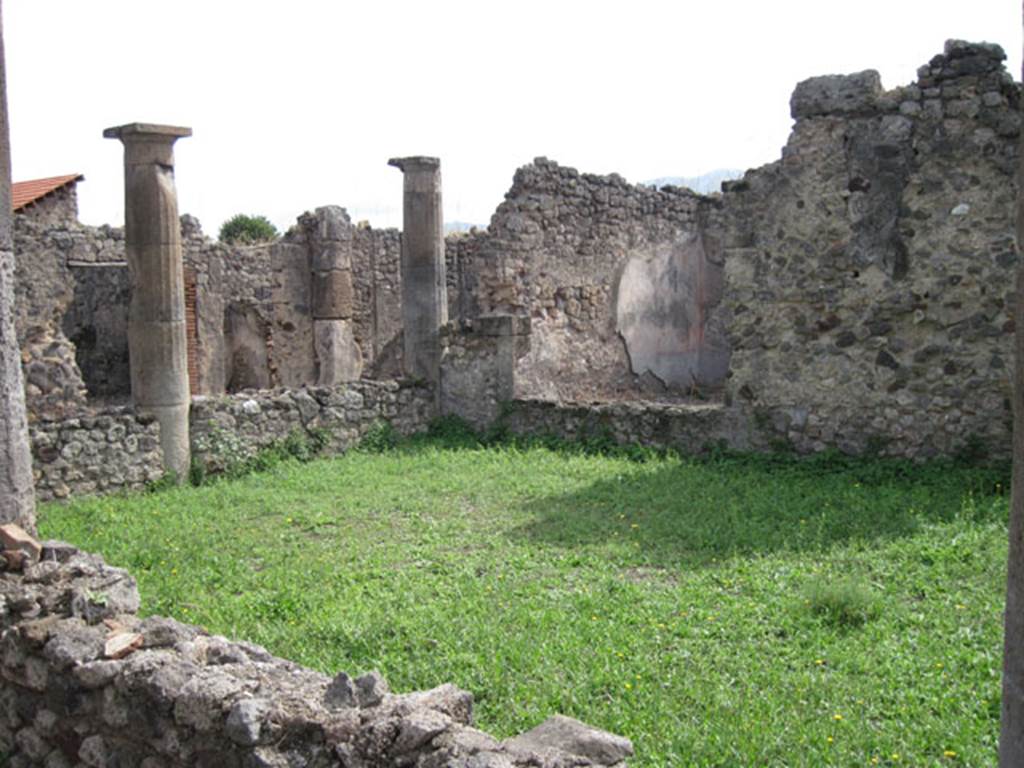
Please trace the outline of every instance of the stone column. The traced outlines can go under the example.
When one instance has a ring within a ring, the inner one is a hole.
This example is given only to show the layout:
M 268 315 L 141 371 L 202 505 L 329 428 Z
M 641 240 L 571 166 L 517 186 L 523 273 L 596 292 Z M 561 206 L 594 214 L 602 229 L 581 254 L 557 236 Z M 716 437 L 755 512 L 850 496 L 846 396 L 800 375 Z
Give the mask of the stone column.
M 173 171 L 173 145 L 178 138 L 191 136 L 191 128 L 134 123 L 104 130 L 104 137 L 121 139 L 125 150 L 125 242 L 132 290 L 128 332 L 132 397 L 137 410 L 154 415 L 159 422 L 165 469 L 183 479 L 187 476 L 190 462 L 189 425 L 188 419 L 190 400 L 187 359 L 181 236 Z
M 1006 605 L 1004 624 L 1004 645 L 999 762 L 1001 768 L 1024 766 L 1024 266 L 1018 266 L 1015 320 L 1015 353 L 1013 407 L 1014 412 L 1012 488 L 1009 528 L 1009 548 Z M 1024 248 L 1024 132 L 1021 132 L 1018 164 L 1017 187 L 1017 235 L 1018 255 Z
M 20 351 L 14 326 L 14 284 L 15 264 L 13 251 L 9 127 L 7 111 L 2 26 L 0 20 L 0 523 L 14 522 L 29 531 L 34 531 L 35 498 Z
M 447 308 L 440 159 L 428 157 L 408 157 L 389 160 L 389 164 L 402 170 L 404 174 L 403 209 L 403 230 L 401 256 L 401 277 L 404 369 L 407 375 L 422 378 L 437 386 L 439 382 L 440 348 L 439 328 L 447 323 Z
M 316 209 L 315 231 L 311 233 L 312 303 L 314 349 L 317 362 L 317 382 L 319 386 L 329 386 L 358 379 L 361 375 L 363 364 L 361 351 L 354 338 L 353 327 L 353 308 L 354 296 L 351 255 L 352 247 L 352 226 L 347 211 L 334 205 Z

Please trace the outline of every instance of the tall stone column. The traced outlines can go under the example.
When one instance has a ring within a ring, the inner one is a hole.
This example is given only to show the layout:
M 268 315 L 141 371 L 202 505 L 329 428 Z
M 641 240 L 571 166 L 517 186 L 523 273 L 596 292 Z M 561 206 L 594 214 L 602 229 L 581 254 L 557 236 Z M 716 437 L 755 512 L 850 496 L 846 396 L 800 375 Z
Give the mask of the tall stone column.
M 183 479 L 187 476 L 190 462 L 189 421 L 190 392 L 188 379 L 181 235 L 173 170 L 173 145 L 178 138 L 191 136 L 191 128 L 134 123 L 104 130 L 104 137 L 121 139 L 125 152 L 125 242 L 132 290 L 128 332 L 132 397 L 137 410 L 152 414 L 159 421 L 165 469 Z
M 358 379 L 361 375 L 363 364 L 361 351 L 354 337 L 353 310 L 354 294 L 352 270 L 352 226 L 347 211 L 334 205 L 316 209 L 315 230 L 311 233 L 312 303 L 314 342 L 319 386 L 329 386 Z
M 14 325 L 14 284 L 15 264 L 13 251 L 9 127 L 7 111 L 2 25 L 0 20 L 0 523 L 14 522 L 29 531 L 34 531 L 35 498 L 20 352 Z
M 440 327 L 447 323 L 447 306 L 440 162 L 437 158 L 416 156 L 389 160 L 389 165 L 402 169 L 404 176 L 403 205 L 403 230 L 401 256 L 401 280 L 404 368 L 407 375 L 423 378 L 437 386 L 439 382 L 440 350 Z
M 1013 435 L 1013 458 L 1007 586 L 1004 628 L 1004 647 L 999 762 L 1000 768 L 1015 768 L 1024 765 L 1024 266 L 1018 266 L 1015 317 L 1015 355 L 1013 403 L 1014 416 Z M 1018 254 L 1024 253 L 1024 131 L 1020 138 L 1017 183 L 1017 238 Z

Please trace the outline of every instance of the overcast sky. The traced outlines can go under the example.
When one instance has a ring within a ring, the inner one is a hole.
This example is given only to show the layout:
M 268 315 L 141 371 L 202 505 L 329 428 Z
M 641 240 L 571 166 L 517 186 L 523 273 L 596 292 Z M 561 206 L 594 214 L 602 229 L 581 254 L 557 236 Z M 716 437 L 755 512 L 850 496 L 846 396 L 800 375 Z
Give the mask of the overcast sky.
M 337 2 L 306 0 L 8 0 L 3 3 L 14 179 L 19 180 L 79 172 L 87 177 L 79 189 L 81 219 L 94 224 L 124 221 L 121 144 L 100 138 L 103 128 L 128 122 L 152 122 L 191 126 L 195 135 L 175 145 L 180 211 L 197 215 L 210 235 L 234 212 L 265 214 L 284 230 L 303 211 L 325 204 L 345 205 L 354 221 L 367 219 L 375 226 L 401 225 L 401 173 L 385 164 L 391 156 L 426 154 L 442 158 L 445 219 L 486 224 L 520 166 L 541 155 L 592 173 L 618 172 L 633 182 L 669 175 L 698 175 L 715 168 L 751 168 L 777 159 L 791 126 L 787 101 L 796 82 L 809 76 L 877 68 L 887 89 L 907 82 L 952 37 L 1000 43 L 1009 54 L 1008 68 L 1020 78 L 1021 6 L 1014 0 L 700 0 L 604 2 L 447 0 Z

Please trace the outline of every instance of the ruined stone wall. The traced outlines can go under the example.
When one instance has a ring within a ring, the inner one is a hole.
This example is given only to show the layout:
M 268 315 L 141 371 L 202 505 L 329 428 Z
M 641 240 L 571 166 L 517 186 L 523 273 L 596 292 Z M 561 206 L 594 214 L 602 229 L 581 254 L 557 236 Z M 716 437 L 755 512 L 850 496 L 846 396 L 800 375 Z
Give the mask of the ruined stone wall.
M 122 229 L 104 226 L 96 228 L 63 219 L 53 221 L 18 215 L 16 222 L 17 295 L 16 323 L 31 386 L 27 388 L 29 410 L 33 417 L 56 418 L 74 413 L 84 405 L 86 396 L 102 400 L 126 398 L 130 393 L 127 363 L 127 309 L 130 291 Z M 215 393 L 252 387 L 296 387 L 317 382 L 311 299 L 310 236 L 301 223 L 279 241 L 248 246 L 226 245 L 206 238 L 194 216 L 182 216 L 184 267 L 195 276 L 196 339 L 192 351 L 197 354 L 198 393 Z M 353 228 L 354 329 L 369 376 L 390 378 L 401 372 L 399 259 L 401 237 L 399 231 Z
M 64 314 L 61 323 L 65 335 L 74 346 L 76 361 L 90 399 L 109 400 L 126 399 L 131 390 L 127 340 L 128 309 L 130 298 L 130 279 L 125 262 L 69 262 L 73 297 Z
M 30 218 L 34 223 L 50 227 L 77 223 L 78 212 L 77 197 L 77 183 L 70 183 L 31 203 L 14 214 L 16 218 Z
M 408 435 L 425 429 L 436 413 L 433 394 L 429 388 L 412 382 L 388 380 L 362 380 L 329 388 L 306 388 L 287 390 L 249 391 L 226 396 L 194 398 L 190 416 L 193 457 L 214 471 L 224 468 L 225 459 L 233 458 L 248 459 L 261 449 L 294 435 L 324 437 L 326 452 L 340 453 L 355 445 L 369 430 L 386 422 L 399 434 Z
M 659 190 L 627 184 L 620 176 L 591 176 L 540 158 L 516 172 L 512 188 L 494 215 L 488 230 L 457 243 L 458 257 L 449 284 L 463 317 L 500 312 L 528 316 L 532 323 L 532 350 L 518 364 L 516 380 L 519 395 L 554 399 L 596 399 L 683 394 L 696 386 L 713 388 L 721 383 L 729 359 L 722 331 L 711 319 L 721 293 L 721 248 L 702 223 L 701 198 L 688 190 L 669 188 Z
M 740 181 L 727 183 L 723 207 L 715 215 L 726 245 L 723 317 L 732 349 L 729 391 L 732 403 L 765 431 L 801 450 L 883 448 L 888 453 L 921 457 L 954 453 L 973 438 L 996 453 L 1009 452 L 1014 275 L 1018 258 L 1014 240 L 1019 88 L 1002 68 L 999 47 L 954 42 L 920 70 L 918 83 L 884 93 L 875 72 L 812 79 L 797 86 L 791 105 L 796 124 L 780 161 L 750 172 Z
M 73 299 L 73 281 L 67 266 L 68 261 L 100 261 L 118 245 L 109 230 L 90 232 L 73 223 L 50 223 L 19 215 L 14 218 L 15 290 L 14 314 L 16 331 L 22 355 L 26 386 L 26 406 L 30 420 L 62 418 L 81 408 L 85 401 L 86 390 L 75 359 L 75 348 L 63 331 L 62 319 Z
M 472 727 L 473 695 L 448 684 L 424 692 L 393 694 L 379 672 L 353 678 L 343 672 L 331 677 L 279 658 L 248 642 L 234 642 L 164 617 L 139 618 L 140 599 L 135 580 L 125 571 L 62 542 L 37 542 L 12 525 L 0 527 L 0 651 L 0 752 L 13 767 L 72 766 L 162 768 L 273 766 L 417 766 L 421 768 L 551 768 L 623 765 L 633 751 L 629 741 L 557 715 L 526 734 L 501 742 Z
M 376 378 L 386 378 L 400 375 L 402 371 L 401 314 L 401 275 L 400 271 L 401 233 L 398 229 L 375 229 L 367 225 L 358 225 L 354 231 L 352 256 L 355 297 L 355 336 L 362 350 L 366 374 Z

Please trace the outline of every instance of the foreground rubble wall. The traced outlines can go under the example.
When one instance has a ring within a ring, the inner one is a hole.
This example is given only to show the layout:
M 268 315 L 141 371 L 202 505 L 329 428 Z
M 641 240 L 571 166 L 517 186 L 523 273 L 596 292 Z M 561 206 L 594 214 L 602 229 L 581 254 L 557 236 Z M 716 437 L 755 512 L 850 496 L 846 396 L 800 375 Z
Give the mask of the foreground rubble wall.
M 106 565 L 102 559 L 59 542 L 38 543 L 13 526 L 0 526 L 0 754 L 12 768 L 71 766 L 165 768 L 205 766 L 231 768 L 305 766 L 455 768 L 557 768 L 622 765 L 633 749 L 628 741 L 563 717 L 553 717 L 532 731 L 502 742 L 472 727 L 472 695 L 451 685 L 408 694 L 392 693 L 379 673 L 328 676 L 272 656 L 264 649 L 245 642 L 234 642 L 164 617 L 139 618 L 140 600 L 135 581 L 126 571 Z

